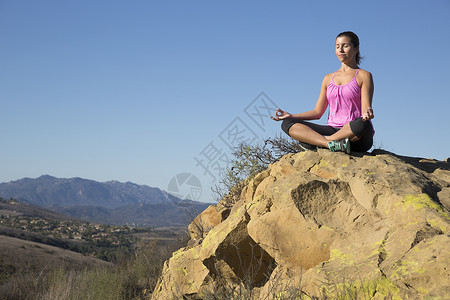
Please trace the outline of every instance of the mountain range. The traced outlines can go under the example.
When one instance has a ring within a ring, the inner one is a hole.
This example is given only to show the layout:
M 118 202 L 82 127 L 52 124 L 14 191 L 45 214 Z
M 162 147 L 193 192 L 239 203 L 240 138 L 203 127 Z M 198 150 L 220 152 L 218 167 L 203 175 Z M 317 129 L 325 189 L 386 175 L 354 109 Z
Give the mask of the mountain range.
M 129 182 L 124 183 L 116 181 L 101 182 L 80 178 L 57 178 L 46 174 L 37 178 L 25 178 L 0 184 L 0 197 L 7 199 L 13 198 L 26 203 L 84 220 L 115 225 L 121 225 L 128 224 L 146 226 L 185 226 L 199 213 L 208 207 L 211 203 L 198 202 L 189 200 L 183 200 L 157 188 L 137 184 Z

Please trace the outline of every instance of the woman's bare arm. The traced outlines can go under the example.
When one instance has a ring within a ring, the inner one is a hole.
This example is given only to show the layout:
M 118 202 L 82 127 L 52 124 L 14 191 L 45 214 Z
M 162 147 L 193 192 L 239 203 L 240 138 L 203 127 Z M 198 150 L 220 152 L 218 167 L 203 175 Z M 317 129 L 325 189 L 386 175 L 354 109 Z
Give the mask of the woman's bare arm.
M 326 96 L 326 90 L 331 78 L 331 74 L 329 74 L 324 77 L 321 87 L 321 91 L 317 102 L 314 109 L 306 112 L 295 114 L 291 114 L 282 110 L 278 109 L 275 115 L 276 116 L 271 118 L 277 121 L 282 120 L 287 118 L 291 118 L 305 120 L 313 120 L 320 119 L 326 110 L 328 103 Z
M 364 121 L 366 121 L 374 118 L 374 116 L 372 106 L 372 102 L 374 91 L 374 84 L 372 75 L 370 72 L 363 70 L 360 71 L 362 81 L 361 90 L 361 109 L 363 120 Z

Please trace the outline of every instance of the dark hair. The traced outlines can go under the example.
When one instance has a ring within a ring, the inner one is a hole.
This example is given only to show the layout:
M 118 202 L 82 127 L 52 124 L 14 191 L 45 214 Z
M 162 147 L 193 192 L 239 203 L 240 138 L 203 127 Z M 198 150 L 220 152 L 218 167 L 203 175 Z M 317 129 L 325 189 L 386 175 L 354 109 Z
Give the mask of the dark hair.
M 350 38 L 350 41 L 355 48 L 358 47 L 359 47 L 359 40 L 358 36 L 354 33 L 350 31 L 344 31 L 346 32 L 341 32 L 336 38 L 336 39 L 340 37 L 346 37 Z M 361 57 L 359 49 L 355 57 L 356 63 L 358 65 L 360 64 L 362 57 Z

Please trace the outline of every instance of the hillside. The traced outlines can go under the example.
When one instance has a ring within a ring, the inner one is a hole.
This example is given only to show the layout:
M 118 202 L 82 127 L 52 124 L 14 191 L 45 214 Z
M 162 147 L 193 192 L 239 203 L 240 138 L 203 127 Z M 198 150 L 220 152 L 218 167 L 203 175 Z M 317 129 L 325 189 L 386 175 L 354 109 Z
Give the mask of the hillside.
M 143 185 L 138 185 L 130 182 L 122 183 L 115 181 L 110 181 L 102 183 L 91 180 L 76 178 L 65 179 L 46 175 L 33 179 L 27 178 L 0 184 L 0 197 L 7 199 L 12 198 L 36 206 L 88 221 L 103 223 L 113 225 L 135 225 L 151 227 L 187 226 L 194 217 L 211 204 L 200 202 L 182 200 L 162 190 Z
M 50 218 L 58 220 L 72 220 L 70 219 L 76 220 L 73 218 L 68 215 L 61 214 L 50 210 L 32 205 L 19 201 L 10 200 L 6 200 L 0 197 L 0 215 L 19 215 L 37 217 L 46 218 Z
M 19 272 L 23 273 L 43 270 L 58 267 L 63 265 L 68 268 L 73 269 L 83 269 L 88 267 L 111 266 L 111 263 L 68 250 L 40 243 L 25 240 L 7 236 L 0 235 L 0 286 L 11 276 Z M 21 269 L 26 268 L 26 270 Z
M 186 237 L 186 227 L 153 229 L 131 226 L 120 226 L 86 222 L 12 199 L 7 200 L 0 198 L 0 299 L 33 299 L 37 291 L 44 292 L 54 280 L 62 280 L 64 285 L 66 279 L 82 278 L 88 274 L 108 274 L 112 277 L 121 275 L 116 274 L 117 270 L 124 268 L 130 272 L 135 272 L 132 266 L 127 267 L 127 263 L 132 263 L 137 256 L 145 252 L 149 275 L 159 271 L 165 258 L 177 242 Z M 144 283 L 154 282 L 152 288 L 156 282 L 157 272 L 152 279 Z M 61 299 L 57 296 L 50 299 Z M 139 264 L 138 268 L 146 268 Z
M 0 235 L 17 238 L 29 241 L 48 245 L 103 259 L 103 260 L 114 261 L 121 256 L 132 252 L 134 249 L 138 240 L 137 235 L 144 238 L 175 238 L 172 230 L 165 231 L 161 230 L 157 231 L 149 228 L 110 225 L 98 223 L 92 223 L 59 214 L 12 199 L 8 200 L 0 199 Z M 0 255 L 3 247 L 0 244 Z

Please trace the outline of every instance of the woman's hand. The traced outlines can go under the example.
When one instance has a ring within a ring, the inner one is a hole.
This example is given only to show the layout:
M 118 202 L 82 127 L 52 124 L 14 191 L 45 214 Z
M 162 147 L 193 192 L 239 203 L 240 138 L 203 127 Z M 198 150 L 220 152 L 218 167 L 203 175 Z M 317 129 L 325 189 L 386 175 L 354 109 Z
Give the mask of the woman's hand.
M 362 117 L 362 121 L 365 121 L 363 122 L 370 120 L 374 118 L 373 110 L 370 106 L 369 109 L 368 107 L 365 113 L 363 113 Z
M 283 119 L 292 118 L 294 117 L 289 113 L 282 110 L 278 108 L 275 113 L 275 116 L 271 116 L 272 119 L 276 121 L 285 120 Z

